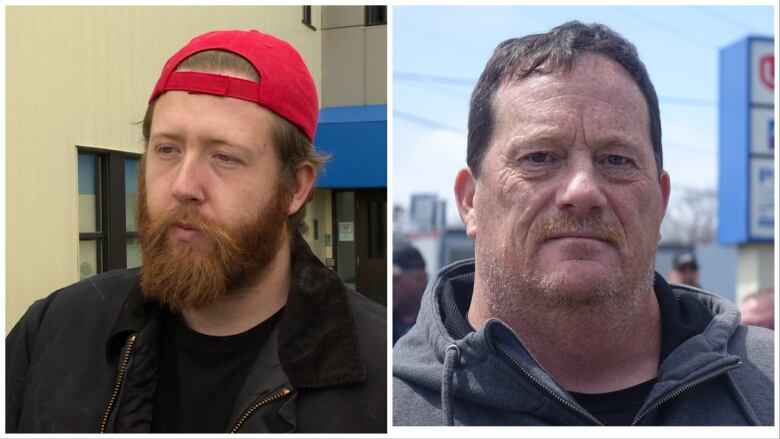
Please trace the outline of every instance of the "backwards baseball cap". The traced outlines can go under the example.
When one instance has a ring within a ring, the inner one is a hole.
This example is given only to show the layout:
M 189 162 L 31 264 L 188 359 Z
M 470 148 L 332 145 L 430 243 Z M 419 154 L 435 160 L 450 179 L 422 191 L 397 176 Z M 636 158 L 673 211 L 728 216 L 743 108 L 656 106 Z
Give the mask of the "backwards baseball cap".
M 684 251 L 676 255 L 673 260 L 673 268 L 677 269 L 684 266 L 691 266 L 694 270 L 698 270 L 698 265 L 697 261 L 693 252 L 688 251 Z
M 397 276 L 401 274 L 405 271 L 417 269 L 425 269 L 426 264 L 420 252 L 416 248 L 409 244 L 403 243 L 394 248 L 393 255 L 393 275 Z
M 174 90 L 208 94 L 235 98 L 257 103 L 294 124 L 313 142 L 318 116 L 318 101 L 315 83 L 302 58 L 295 48 L 288 43 L 271 35 L 256 31 L 229 30 L 209 32 L 193 39 L 167 61 L 149 99 L 150 103 L 167 91 Z M 231 52 L 244 58 L 256 69 L 260 77 L 259 82 L 212 73 L 174 70 L 180 63 L 190 56 L 208 50 L 218 50 Z

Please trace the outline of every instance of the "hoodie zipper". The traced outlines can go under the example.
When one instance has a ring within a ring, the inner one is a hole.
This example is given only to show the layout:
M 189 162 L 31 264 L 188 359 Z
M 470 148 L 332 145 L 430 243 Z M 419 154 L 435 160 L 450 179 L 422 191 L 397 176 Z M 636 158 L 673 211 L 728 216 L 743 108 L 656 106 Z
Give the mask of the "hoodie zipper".
M 526 369 L 517 362 L 503 347 L 496 343 L 495 345 L 501 354 L 506 358 L 531 381 L 551 396 L 561 404 L 569 409 L 584 419 L 597 426 L 603 426 L 605 425 L 590 414 L 584 411 L 562 398 L 555 392 L 535 377 Z
M 237 433 L 242 426 L 251 415 L 260 408 L 265 405 L 288 395 L 292 392 L 288 387 L 283 387 L 272 394 L 261 400 L 257 401 L 248 408 L 237 421 L 230 431 L 230 433 Z
M 671 400 L 690 389 L 706 382 L 714 379 L 730 371 L 738 368 L 742 366 L 742 361 L 737 361 L 737 362 L 719 369 L 695 380 L 669 393 L 654 403 L 647 409 L 638 415 L 632 423 L 631 426 L 637 426 L 641 420 L 647 416 L 651 412 L 670 400 Z
M 100 426 L 100 433 L 105 433 L 110 415 L 113 410 L 126 374 L 126 370 L 128 365 L 133 347 L 136 340 L 136 335 L 132 334 L 129 338 L 123 354 L 121 364 L 112 395 L 104 414 Z

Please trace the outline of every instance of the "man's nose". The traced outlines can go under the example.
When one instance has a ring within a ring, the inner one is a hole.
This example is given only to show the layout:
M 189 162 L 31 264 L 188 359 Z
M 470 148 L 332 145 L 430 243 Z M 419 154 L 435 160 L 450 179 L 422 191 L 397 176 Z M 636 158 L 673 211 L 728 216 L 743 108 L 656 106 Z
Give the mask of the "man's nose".
M 569 162 L 564 170 L 556 195 L 556 205 L 559 209 L 569 211 L 574 214 L 584 216 L 591 215 L 605 209 L 607 202 L 603 189 L 604 182 L 598 173 L 593 162 L 590 158 L 578 158 Z
M 186 157 L 180 163 L 176 171 L 176 176 L 173 185 L 172 190 L 174 198 L 183 204 L 200 204 L 205 198 L 205 194 L 204 190 L 205 186 L 205 173 L 194 154 Z

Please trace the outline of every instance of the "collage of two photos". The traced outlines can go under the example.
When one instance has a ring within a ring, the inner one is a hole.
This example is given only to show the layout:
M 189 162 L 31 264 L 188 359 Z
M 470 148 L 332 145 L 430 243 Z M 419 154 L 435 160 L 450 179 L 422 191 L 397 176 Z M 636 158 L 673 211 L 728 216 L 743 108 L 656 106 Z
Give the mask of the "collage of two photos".
M 358 433 L 405 438 L 422 426 L 750 426 L 761 437 L 777 434 L 775 309 L 775 5 L 749 6 L 415 6 L 393 5 L 205 6 L 5 6 L 6 82 L 5 433 Z

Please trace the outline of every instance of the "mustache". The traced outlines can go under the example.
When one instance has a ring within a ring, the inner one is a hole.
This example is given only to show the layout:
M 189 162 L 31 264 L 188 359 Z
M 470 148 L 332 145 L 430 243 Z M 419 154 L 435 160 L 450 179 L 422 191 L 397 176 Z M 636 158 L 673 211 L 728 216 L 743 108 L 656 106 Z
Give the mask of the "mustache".
M 581 217 L 570 214 L 565 214 L 546 219 L 538 228 L 537 237 L 537 242 L 543 242 L 561 235 L 571 233 L 584 233 L 588 234 L 617 246 L 623 243 L 623 236 L 620 230 L 615 224 L 600 217 Z
M 148 223 L 146 234 L 150 246 L 160 245 L 162 241 L 166 239 L 166 231 L 176 223 L 184 223 L 196 229 L 212 241 L 217 246 L 217 250 L 237 244 L 234 238 L 228 232 L 199 213 L 190 209 L 180 206 L 167 211 Z

